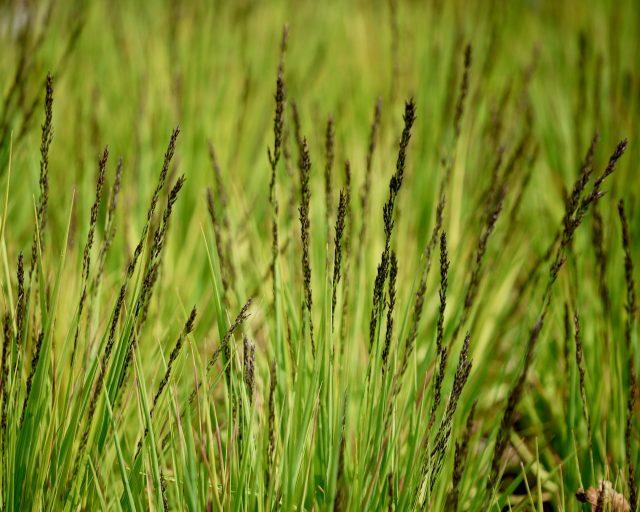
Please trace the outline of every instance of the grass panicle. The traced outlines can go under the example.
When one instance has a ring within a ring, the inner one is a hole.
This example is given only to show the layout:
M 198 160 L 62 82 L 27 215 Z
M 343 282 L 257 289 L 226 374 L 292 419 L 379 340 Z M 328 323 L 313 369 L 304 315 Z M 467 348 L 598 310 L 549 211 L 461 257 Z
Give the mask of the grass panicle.
M 18 255 L 16 274 L 17 282 L 17 296 L 15 317 L 16 325 L 16 331 L 15 335 L 16 341 L 16 347 L 20 350 L 23 333 L 26 310 L 25 276 L 24 269 L 24 259 L 22 251 Z
M 329 116 L 326 126 L 325 135 L 325 162 L 324 175 L 325 209 L 325 221 L 327 228 L 327 243 L 330 243 L 330 231 L 331 219 L 333 218 L 332 179 L 333 168 L 335 156 L 335 131 L 334 120 L 332 116 Z
M 11 343 L 12 336 L 11 317 L 8 312 L 4 314 L 3 325 L 3 337 L 2 358 L 0 364 L 0 368 L 2 381 L 0 383 L 0 413 L 1 459 L 3 466 L 6 461 L 5 457 L 7 430 L 7 418 L 8 402 L 9 398 L 8 394 L 9 358 L 9 347 Z
M 275 362 L 272 362 L 270 366 L 269 377 L 269 387 L 267 417 L 267 426 L 266 461 L 264 476 L 265 488 L 269 492 L 271 481 L 271 469 L 275 461 L 275 451 L 276 447 L 275 430 L 275 393 L 277 385 L 277 375 Z
M 29 276 L 31 277 L 37 265 L 38 250 L 38 246 L 43 247 L 43 238 L 46 226 L 48 211 L 49 189 L 49 151 L 53 137 L 53 129 L 52 125 L 53 117 L 53 77 L 48 73 L 45 84 L 44 115 L 44 121 L 41 128 L 40 157 L 40 168 L 39 181 L 40 193 L 37 204 L 36 211 L 36 220 L 37 224 L 33 239 L 31 253 L 31 266 Z
M 286 146 L 287 141 L 285 131 L 286 86 L 284 75 L 284 67 L 288 36 L 288 26 L 284 25 L 282 33 L 280 51 L 280 58 L 277 73 L 276 81 L 275 106 L 273 124 L 273 149 L 268 149 L 268 158 L 271 170 L 269 189 L 269 199 L 271 207 L 271 234 L 272 240 L 269 270 L 272 282 L 273 308 L 276 315 L 278 315 L 278 289 L 276 269 L 279 251 L 279 230 L 278 225 L 279 207 L 277 197 L 277 167 L 282 153 L 288 161 L 288 150 Z
M 139 241 L 135 248 L 132 256 L 127 267 L 127 279 L 132 276 L 143 248 L 144 243 L 146 239 L 150 224 L 156 209 L 160 194 L 165 185 L 169 168 L 175 152 L 177 141 L 180 131 L 178 126 L 172 132 L 164 157 L 162 168 L 147 211 L 146 218 Z
M 434 388 L 433 397 L 428 427 L 429 430 L 435 421 L 436 412 L 440 404 L 441 399 L 442 385 L 447 365 L 449 350 L 444 344 L 444 324 L 447 301 L 448 273 L 450 261 L 448 257 L 446 232 L 442 232 L 440 239 L 440 279 L 438 316 L 436 330 L 436 361 L 438 365 L 434 380 Z
M 592 214 L 593 216 L 591 237 L 593 246 L 598 278 L 598 291 L 604 316 L 607 317 L 611 309 L 611 302 L 609 289 L 607 283 L 607 267 L 608 263 L 604 237 L 604 222 L 597 204 L 593 206 Z
M 343 238 L 345 234 L 345 220 L 347 212 L 347 194 L 344 190 L 340 190 L 338 209 L 335 227 L 334 248 L 334 266 L 332 284 L 332 307 L 331 311 L 332 331 L 333 329 L 334 316 L 337 300 L 337 288 L 341 278 L 342 255 L 343 245 Z
M 472 57 L 472 49 L 470 44 L 467 44 L 465 48 L 464 57 L 464 65 L 462 78 L 460 86 L 459 95 L 456 103 L 454 119 L 454 130 L 456 141 L 459 137 L 461 132 L 461 124 L 464 113 L 465 100 L 469 91 L 469 79 Z
M 107 255 L 116 235 L 116 223 L 115 219 L 122 183 L 122 179 L 124 163 L 123 158 L 119 158 L 113 183 L 110 192 L 107 210 L 107 215 L 104 232 L 104 237 L 99 252 L 92 288 L 93 290 L 97 289 L 98 285 L 104 274 Z
M 186 337 L 193 331 L 196 317 L 196 308 L 194 307 L 191 311 L 189 316 L 170 354 L 164 374 L 160 382 L 154 395 L 151 407 L 149 411 L 149 418 L 154 419 L 154 414 L 160 398 L 169 381 L 173 367 L 180 353 Z M 142 438 L 138 441 L 134 460 L 138 458 L 143 444 L 149 432 L 149 427 L 146 425 Z
M 38 336 L 36 344 L 33 350 L 29 373 L 27 378 L 25 390 L 25 394 L 22 406 L 19 425 L 22 427 L 24 423 L 27 406 L 31 393 L 32 385 L 34 376 L 40 359 L 43 340 L 44 340 L 44 332 L 41 331 Z
M 255 344 L 253 343 L 245 336 L 243 339 L 243 371 L 244 381 L 248 398 L 250 403 L 253 403 L 255 390 Z
M 221 225 L 221 235 L 223 239 L 221 243 L 223 250 L 224 257 L 222 261 L 225 264 L 223 269 L 231 282 L 235 281 L 235 276 L 236 272 L 233 255 L 232 244 L 232 237 L 228 211 L 228 195 L 213 142 L 209 140 L 208 145 L 209 151 L 209 155 L 213 172 L 215 191 L 214 197 L 218 197 L 219 214 Z
M 351 189 L 351 168 L 350 161 L 346 159 L 344 168 L 345 172 L 345 185 L 344 189 L 345 193 L 345 222 L 346 226 L 344 235 L 343 250 L 342 250 L 344 262 L 344 275 L 342 291 L 343 301 L 342 305 L 340 338 L 344 342 L 340 345 L 343 350 L 347 331 L 347 318 L 350 306 L 351 291 L 350 285 L 352 254 L 351 250 L 354 231 L 354 220 Z
M 454 377 L 453 386 L 438 430 L 436 434 L 431 453 L 430 474 L 430 491 L 432 491 L 442 468 L 443 462 L 448 449 L 454 415 L 457 409 L 460 397 L 468 379 L 472 365 L 472 361 L 469 354 L 470 346 L 470 334 L 467 332 L 460 354 Z
M 373 302 L 369 327 L 369 348 L 373 349 L 377 327 L 378 317 L 381 313 L 384 285 L 387 278 L 389 263 L 389 255 L 391 247 L 391 238 L 394 222 L 394 211 L 397 197 L 402 185 L 406 164 L 406 155 L 412 128 L 416 115 L 416 106 L 412 98 L 405 103 L 404 120 L 404 127 L 400 138 L 396 169 L 389 182 L 389 196 L 383 208 L 383 222 L 385 239 L 384 246 L 377 269 L 373 292 Z
M 311 196 L 310 185 L 310 179 L 311 163 L 307 141 L 303 138 L 301 149 L 299 169 L 300 167 L 300 186 L 301 196 L 299 210 L 299 217 L 301 229 L 302 259 L 301 263 L 303 276 L 304 306 L 306 320 L 306 324 L 309 330 L 309 334 L 312 352 L 315 356 L 316 349 L 315 345 L 312 312 L 313 301 L 312 300 L 312 289 L 311 278 L 312 274 L 310 254 L 310 200 Z
M 228 270 L 227 258 L 229 255 L 224 248 L 224 240 L 222 232 L 223 228 L 216 212 L 216 204 L 212 188 L 207 188 L 206 196 L 207 202 L 207 207 L 214 233 L 216 251 L 220 267 L 220 271 L 222 288 L 223 303 L 228 307 L 228 294 L 230 290 L 230 277 Z
M 87 296 L 88 291 L 91 263 L 91 254 L 95 236 L 95 231 L 98 218 L 98 213 L 102 199 L 102 190 L 104 186 L 106 172 L 106 168 L 109 154 L 108 147 L 105 148 L 98 162 L 98 171 L 96 180 L 95 197 L 90 213 L 88 233 L 83 252 L 82 269 L 82 290 L 78 305 L 78 320 L 75 332 L 71 356 L 71 360 L 70 365 L 73 370 L 77 349 L 78 340 L 80 329 L 80 323 Z
M 234 335 L 243 325 L 249 316 L 251 307 L 253 302 L 253 298 L 249 298 L 241 308 L 233 323 L 229 327 L 222 340 L 220 345 L 220 349 L 223 357 L 223 363 L 225 370 L 225 374 L 228 382 L 230 382 L 231 374 L 231 341 Z M 209 361 L 207 368 L 210 369 L 215 363 L 215 356 L 217 350 Z
M 580 393 L 584 417 L 588 435 L 589 442 L 591 442 L 592 436 L 591 429 L 591 425 L 586 388 L 586 374 L 584 362 L 584 358 L 582 337 L 580 327 L 580 318 L 577 310 L 575 310 L 573 319 L 574 329 L 575 353 L 576 365 L 578 369 Z
M 486 252 L 489 239 L 495 228 L 499 216 L 502 210 L 506 193 L 506 189 L 502 186 L 493 199 L 492 204 L 488 206 L 486 219 L 475 250 L 473 265 L 471 273 L 466 290 L 462 312 L 451 338 L 455 341 L 460 331 L 464 325 L 475 302 L 482 279 L 483 260 Z
M 435 222 L 430 237 L 423 254 L 422 270 L 420 280 L 416 292 L 414 300 L 410 327 L 406 337 L 399 371 L 397 375 L 398 380 L 402 378 L 406 371 L 410 357 L 413 351 L 418 334 L 419 325 L 423 313 L 425 297 L 427 289 L 427 280 L 430 272 L 433 250 L 437 243 L 442 226 L 444 208 L 445 208 L 446 197 L 443 189 L 441 189 L 436 209 Z

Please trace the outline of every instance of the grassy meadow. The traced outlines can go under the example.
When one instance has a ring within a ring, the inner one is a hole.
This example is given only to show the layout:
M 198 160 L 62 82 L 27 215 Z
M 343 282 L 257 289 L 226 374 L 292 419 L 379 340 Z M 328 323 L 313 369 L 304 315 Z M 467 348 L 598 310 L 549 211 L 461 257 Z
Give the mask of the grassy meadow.
M 389 1 L 145 1 L 8 0 L 0 5 L 0 310 L 2 321 L 0 368 L 0 510 L 455 511 L 637 511 L 640 456 L 640 350 L 637 297 L 640 262 L 640 6 L 636 0 Z

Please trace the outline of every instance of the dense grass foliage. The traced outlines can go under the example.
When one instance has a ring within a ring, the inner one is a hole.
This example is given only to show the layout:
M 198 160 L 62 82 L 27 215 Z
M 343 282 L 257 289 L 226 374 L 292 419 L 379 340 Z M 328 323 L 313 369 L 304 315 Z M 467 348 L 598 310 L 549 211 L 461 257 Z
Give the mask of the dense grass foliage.
M 639 440 L 637 279 L 640 262 L 640 191 L 637 165 L 640 155 L 640 9 L 636 1 L 386 2 L 69 2 L 6 1 L 0 8 L 1 72 L 0 135 L 0 275 L 3 336 L 0 366 L 0 510 L 559 510 L 638 510 Z

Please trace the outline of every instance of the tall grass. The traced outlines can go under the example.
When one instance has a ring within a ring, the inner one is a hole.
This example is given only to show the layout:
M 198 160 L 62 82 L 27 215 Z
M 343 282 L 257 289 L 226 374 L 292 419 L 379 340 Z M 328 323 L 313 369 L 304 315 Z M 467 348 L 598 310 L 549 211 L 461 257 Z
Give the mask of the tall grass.
M 640 32 L 635 2 L 512 2 L 495 6 L 454 2 L 416 3 L 392 0 L 369 9 L 357 3 L 137 3 L 10 2 L 0 8 L 1 70 L 5 77 L 0 104 L 0 268 L 2 327 L 0 359 L 0 510 L 539 510 L 638 511 L 638 369 L 637 273 L 640 224 L 636 175 L 640 75 L 634 66 Z

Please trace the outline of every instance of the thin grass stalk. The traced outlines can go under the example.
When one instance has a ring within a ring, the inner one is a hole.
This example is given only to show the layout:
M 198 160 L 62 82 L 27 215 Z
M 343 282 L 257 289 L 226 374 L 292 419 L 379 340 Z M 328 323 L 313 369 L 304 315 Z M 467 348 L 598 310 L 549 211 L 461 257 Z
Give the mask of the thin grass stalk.
M 98 212 L 102 198 L 102 190 L 104 185 L 106 169 L 109 154 L 107 146 L 103 152 L 99 159 L 94 202 L 90 210 L 89 227 L 87 238 L 84 248 L 82 266 L 82 290 L 78 305 L 77 321 L 71 355 L 70 367 L 73 372 L 83 310 L 87 297 L 91 265 L 91 253 L 94 241 Z
M 218 202 L 220 213 L 220 217 L 222 228 L 221 232 L 223 239 L 225 270 L 227 274 L 228 278 L 231 282 L 235 281 L 235 274 L 236 274 L 231 243 L 231 231 L 228 213 L 228 196 L 213 142 L 209 140 L 208 142 L 209 154 L 214 176 L 215 194 L 218 198 Z
M 174 205 L 185 182 L 184 175 L 179 177 L 169 193 L 160 225 L 156 229 L 153 235 L 153 240 L 149 250 L 149 259 L 147 263 L 147 268 L 139 295 L 136 301 L 133 313 L 133 329 L 129 342 L 116 392 L 116 398 L 128 374 L 128 370 L 132 359 L 135 346 L 147 317 L 147 313 L 157 279 L 162 259 L 163 249 L 166 243 L 167 234 Z
M 44 332 L 41 331 L 37 339 L 34 349 L 31 361 L 30 370 L 27 378 L 25 390 L 25 395 L 22 406 L 19 424 L 20 428 L 24 424 L 26 409 L 31 394 L 32 384 L 36 369 L 40 358 L 42 345 L 44 338 Z
M 604 232 L 604 222 L 599 209 L 596 204 L 593 209 L 592 231 L 591 236 L 596 263 L 598 279 L 598 291 L 603 311 L 603 316 L 608 319 L 611 307 L 610 293 L 607 284 L 607 254 L 605 249 Z
M 592 438 L 591 423 L 590 419 L 586 389 L 586 376 L 584 364 L 584 357 L 579 315 L 576 309 L 573 316 L 574 330 L 575 352 L 576 365 L 578 369 L 579 377 L 579 386 L 582 405 L 588 437 L 589 443 L 591 443 Z
M 214 233 L 215 246 L 220 266 L 221 281 L 222 287 L 222 301 L 226 309 L 229 307 L 228 296 L 230 290 L 228 266 L 227 259 L 227 254 L 223 247 L 224 242 L 221 223 L 216 212 L 216 206 L 212 188 L 207 188 L 206 196 L 207 202 L 207 207 Z
M 287 44 L 288 32 L 288 26 L 284 25 L 282 34 L 280 50 L 280 59 L 277 71 L 273 128 L 274 139 L 273 144 L 273 150 L 268 149 L 268 157 L 271 170 L 271 175 L 269 189 L 269 200 L 271 204 L 271 223 L 272 245 L 270 268 L 272 283 L 272 295 L 274 314 L 278 317 L 278 289 L 277 262 L 279 251 L 279 238 L 278 223 L 279 207 L 277 199 L 277 166 L 283 151 L 287 155 L 284 136 L 284 130 L 285 124 L 284 120 L 286 100 L 286 87 L 284 79 L 284 61 Z M 280 333 L 276 331 L 276 339 L 280 339 Z M 276 320 L 276 330 L 280 324 Z
M 122 158 L 119 158 L 117 165 L 114 181 L 110 190 L 105 227 L 104 231 L 105 235 L 100 248 L 96 266 L 96 270 L 91 288 L 94 294 L 103 278 L 107 255 L 115 237 L 116 231 L 115 217 L 120 193 L 124 163 Z M 92 315 L 88 315 L 90 319 Z
M 240 310 L 234 321 L 229 327 L 219 345 L 209 358 L 206 367 L 206 378 L 222 354 L 223 358 L 223 369 L 225 373 L 226 382 L 230 384 L 231 369 L 230 365 L 231 361 L 231 348 L 230 344 L 235 333 L 240 330 L 248 318 L 253 301 L 253 298 L 249 298 L 244 304 Z M 190 395 L 188 401 L 189 405 L 192 405 L 202 384 L 198 381 Z
M 349 160 L 345 160 L 345 171 L 345 218 L 346 228 L 344 238 L 344 275 L 342 293 L 343 299 L 341 317 L 341 328 L 340 333 L 341 345 L 340 349 L 343 354 L 347 329 L 347 317 L 350 305 L 351 290 L 350 289 L 351 274 L 350 270 L 352 257 L 351 252 L 352 241 L 354 233 L 353 212 L 351 196 L 351 169 Z
M 466 321 L 475 302 L 482 278 L 483 261 L 486 252 L 489 239 L 494 230 L 503 206 L 506 193 L 505 187 L 501 186 L 492 199 L 492 203 L 487 207 L 487 216 L 480 236 L 474 252 L 474 260 L 472 269 L 465 295 L 462 312 L 452 336 L 454 342 Z
M 627 464 L 627 474 L 630 510 L 635 511 L 638 506 L 638 495 L 632 447 L 632 435 L 635 404 L 638 392 L 638 383 L 634 360 L 632 337 L 632 333 L 636 324 L 637 306 L 637 300 L 634 276 L 634 263 L 632 257 L 631 240 L 630 231 L 623 200 L 621 199 L 618 204 L 618 211 L 621 225 L 626 287 L 626 308 L 627 314 L 625 322 L 625 343 L 627 351 L 629 388 L 627 403 L 625 430 L 625 456 Z
M 270 493 L 271 479 L 271 470 L 275 461 L 275 445 L 276 441 L 275 436 L 275 392 L 277 385 L 277 376 L 275 362 L 271 362 L 270 371 L 267 417 L 267 435 L 266 452 L 265 456 L 266 462 L 264 475 L 265 489 L 267 493 Z
M 453 417 L 456 411 L 461 395 L 469 376 L 472 365 L 472 360 L 469 355 L 470 345 L 470 334 L 467 333 L 461 350 L 457 367 L 455 372 L 453 385 L 446 408 L 437 433 L 434 442 L 430 457 L 430 469 L 429 484 L 430 492 L 432 492 L 439 476 L 448 447 L 452 427 Z
M 326 238 L 328 246 L 330 243 L 330 232 L 331 220 L 333 216 L 332 179 L 333 168 L 335 156 L 335 129 L 333 117 L 329 116 L 326 126 L 325 135 L 325 157 L 324 180 L 325 204 L 325 223 L 327 227 L 327 233 Z
M 153 398 L 152 405 L 149 411 L 149 417 L 153 419 L 158 402 L 169 381 L 173 367 L 180 353 L 185 340 L 189 334 L 193 331 L 196 315 L 196 309 L 194 306 L 170 354 L 166 369 Z M 146 425 L 142 438 L 138 441 L 134 461 L 138 459 L 143 444 L 149 432 L 149 426 Z
M 365 164 L 365 174 L 360 193 L 360 201 L 362 220 L 359 233 L 359 247 L 357 260 L 359 265 L 363 252 L 364 245 L 368 225 L 366 221 L 368 217 L 371 186 L 371 179 L 374 155 L 376 150 L 380 127 L 381 115 L 382 99 L 378 96 L 374 109 L 373 119 L 371 124 Z

